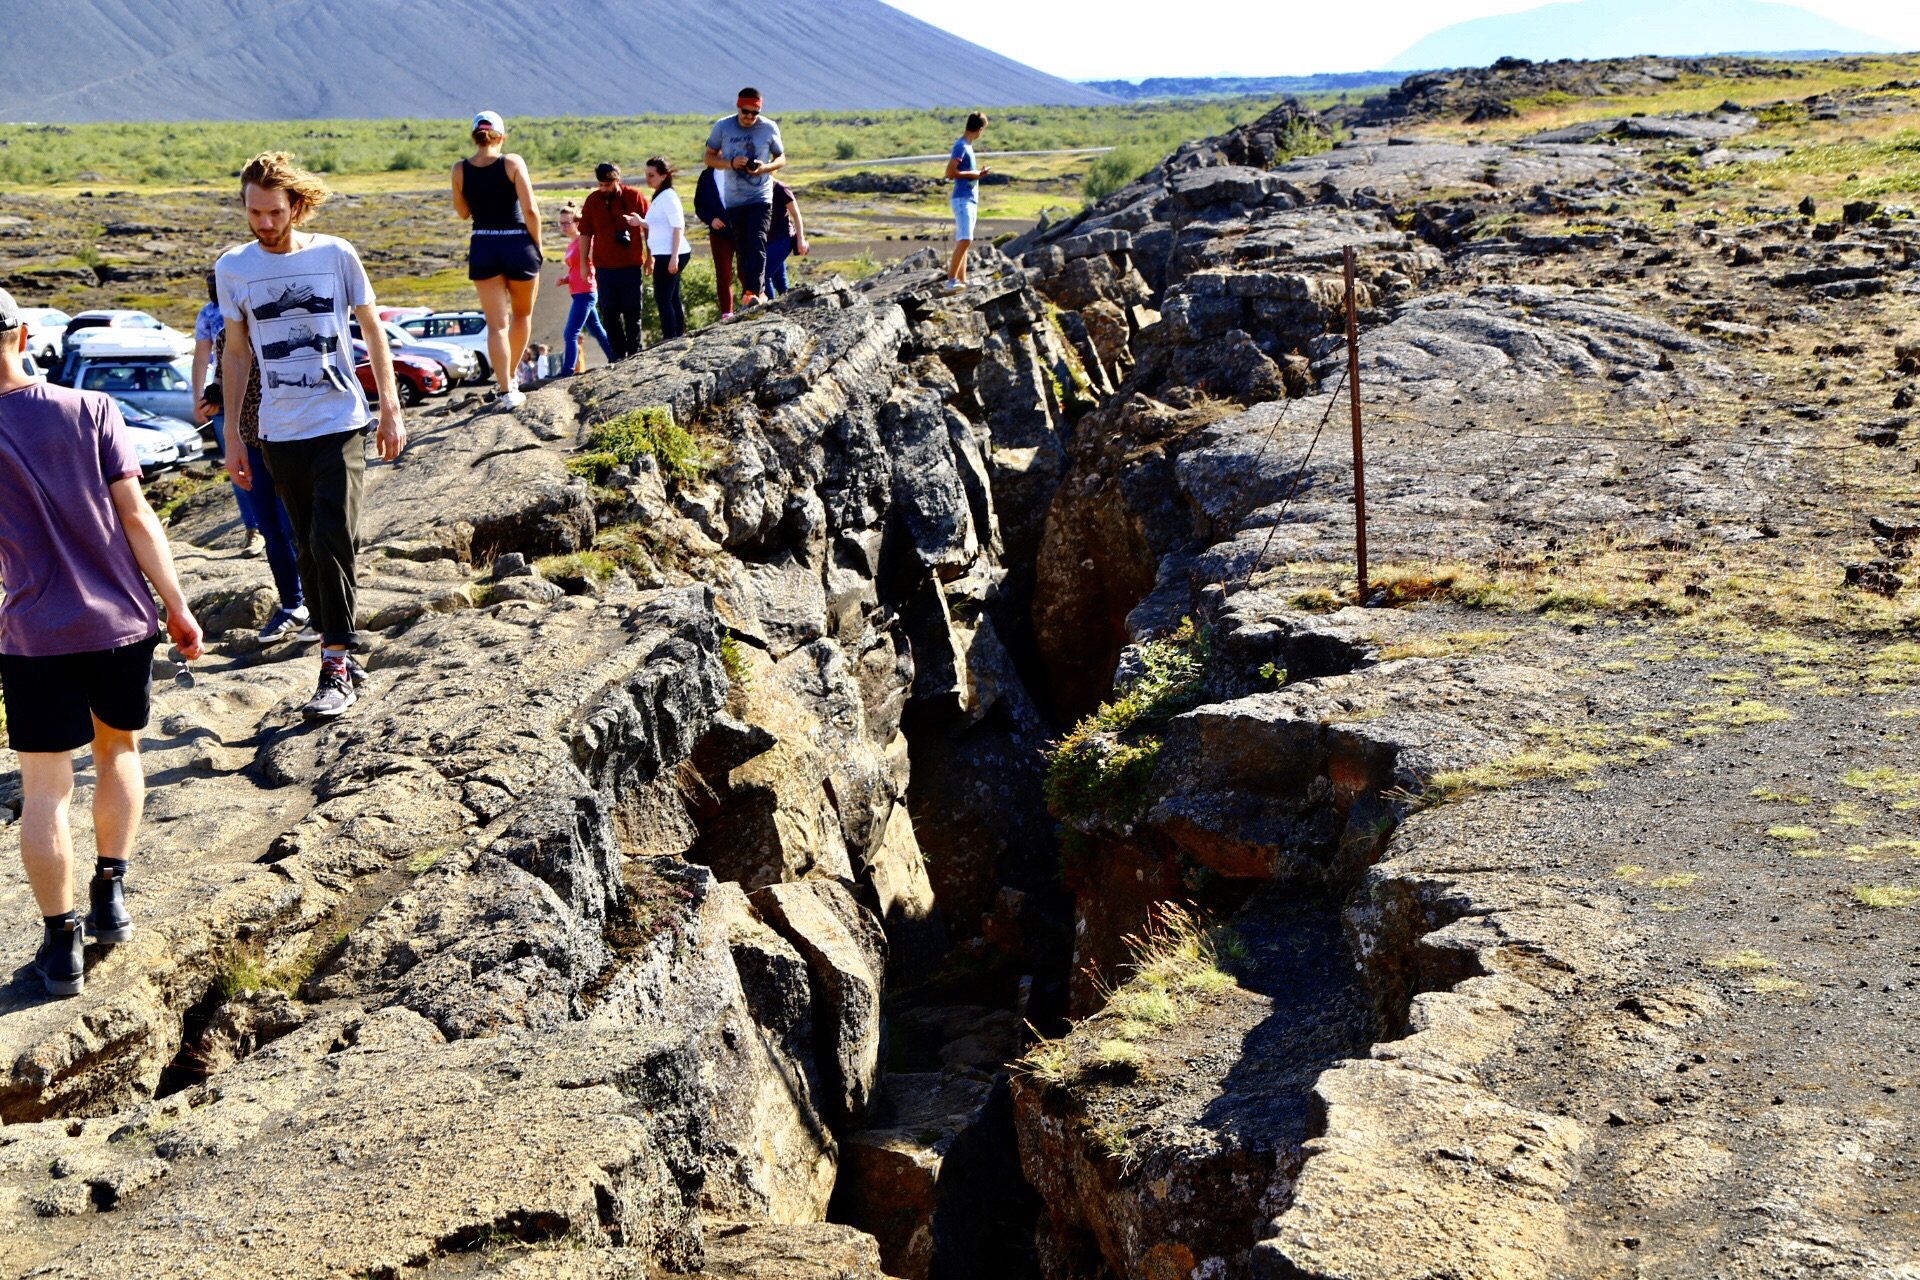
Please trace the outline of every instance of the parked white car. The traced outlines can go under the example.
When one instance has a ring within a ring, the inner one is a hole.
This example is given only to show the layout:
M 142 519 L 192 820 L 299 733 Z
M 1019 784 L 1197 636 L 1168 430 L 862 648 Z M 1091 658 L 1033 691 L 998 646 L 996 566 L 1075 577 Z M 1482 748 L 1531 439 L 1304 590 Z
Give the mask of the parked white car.
M 63 353 L 65 330 L 73 317 L 55 308 L 21 308 L 20 313 L 25 321 L 28 337 L 28 351 L 45 367 L 54 367 Z
M 114 397 L 127 427 L 163 433 L 175 446 L 179 460 L 184 462 L 199 458 L 206 450 L 205 433 L 195 424 L 175 417 L 154 413 L 125 398 Z
M 482 380 L 483 357 L 471 348 L 454 342 L 419 338 L 409 333 L 398 324 L 387 322 L 382 327 L 393 354 L 413 356 L 433 361 L 441 365 L 446 375 L 449 388 L 462 383 Z M 356 318 L 349 324 L 353 339 L 364 340 L 360 326 Z
M 78 332 L 92 328 L 107 328 L 126 331 L 140 331 L 164 336 L 174 346 L 174 356 L 191 356 L 195 345 L 192 336 L 166 325 L 143 311 L 102 309 L 85 311 L 74 316 L 67 322 L 64 332 L 65 341 L 70 343 Z
M 147 411 L 185 420 L 194 417 L 194 399 L 190 387 L 190 365 L 174 352 L 174 344 L 165 335 L 143 330 L 108 328 L 76 331 L 67 345 L 66 355 L 54 381 L 83 390 L 101 391 L 134 402 Z
M 487 352 L 487 327 L 484 315 L 478 311 L 440 312 L 399 322 L 398 327 L 414 338 L 456 345 L 475 352 L 480 362 L 480 374 L 483 379 L 493 376 Z

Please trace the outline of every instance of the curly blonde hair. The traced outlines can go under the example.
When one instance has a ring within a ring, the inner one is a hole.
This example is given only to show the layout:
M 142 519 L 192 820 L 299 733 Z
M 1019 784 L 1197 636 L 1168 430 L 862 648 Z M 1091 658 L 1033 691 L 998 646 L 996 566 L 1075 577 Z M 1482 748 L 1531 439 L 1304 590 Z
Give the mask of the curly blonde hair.
M 333 193 L 319 176 L 299 167 L 291 154 L 281 151 L 260 153 L 249 161 L 241 173 L 242 190 L 251 185 L 264 190 L 286 190 L 292 208 L 294 225 L 301 224 L 331 198 Z

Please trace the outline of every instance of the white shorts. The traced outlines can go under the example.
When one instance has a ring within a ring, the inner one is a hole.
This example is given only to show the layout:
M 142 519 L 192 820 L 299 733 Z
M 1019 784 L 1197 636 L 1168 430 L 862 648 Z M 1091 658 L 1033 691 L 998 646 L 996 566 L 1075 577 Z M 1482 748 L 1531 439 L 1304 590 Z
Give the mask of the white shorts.
M 970 241 L 974 239 L 978 210 L 978 201 L 973 199 L 952 201 L 952 206 L 956 227 L 955 241 Z

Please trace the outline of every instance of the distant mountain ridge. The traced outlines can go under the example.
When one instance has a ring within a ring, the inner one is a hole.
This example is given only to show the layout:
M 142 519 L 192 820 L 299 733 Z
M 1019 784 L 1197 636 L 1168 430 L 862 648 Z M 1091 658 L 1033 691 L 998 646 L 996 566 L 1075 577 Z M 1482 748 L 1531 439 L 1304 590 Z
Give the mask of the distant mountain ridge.
M 0 7 L 0 49 L 6 50 L 6 72 L 0 76 L 0 120 L 49 122 L 422 116 L 459 118 L 484 107 L 513 115 L 723 114 L 743 83 L 763 89 L 771 116 L 783 111 L 1106 103 L 1115 99 L 1092 88 L 1054 77 L 963 40 L 877 0 L 795 0 L 772 8 L 742 0 L 704 0 L 672 5 L 626 0 L 577 0 L 562 7 L 530 0 L 283 0 L 265 7 L 256 0 L 9 0 Z
M 1571 0 L 1521 12 L 1475 19 L 1447 26 L 1422 38 L 1386 64 L 1388 70 L 1484 66 L 1506 55 L 1544 61 L 1565 58 L 1589 60 L 1649 55 L 1698 56 L 1710 54 L 1830 51 L 1858 53 L 1899 51 L 1895 44 L 1791 5 L 1754 0 Z
M 1364 71 L 1295 76 L 1153 77 L 1140 80 L 1085 80 L 1078 82 L 1125 101 L 1161 99 L 1255 96 L 1355 90 L 1399 83 L 1402 78 L 1400 71 Z

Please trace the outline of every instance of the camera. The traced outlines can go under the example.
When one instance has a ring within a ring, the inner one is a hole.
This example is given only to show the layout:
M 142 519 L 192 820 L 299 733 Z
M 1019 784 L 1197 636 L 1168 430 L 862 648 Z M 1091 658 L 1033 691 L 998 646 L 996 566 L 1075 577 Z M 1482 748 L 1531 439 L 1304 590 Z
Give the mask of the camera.
M 617 244 L 624 247 L 632 245 L 632 231 L 624 226 L 617 229 L 614 234 L 614 239 Z

